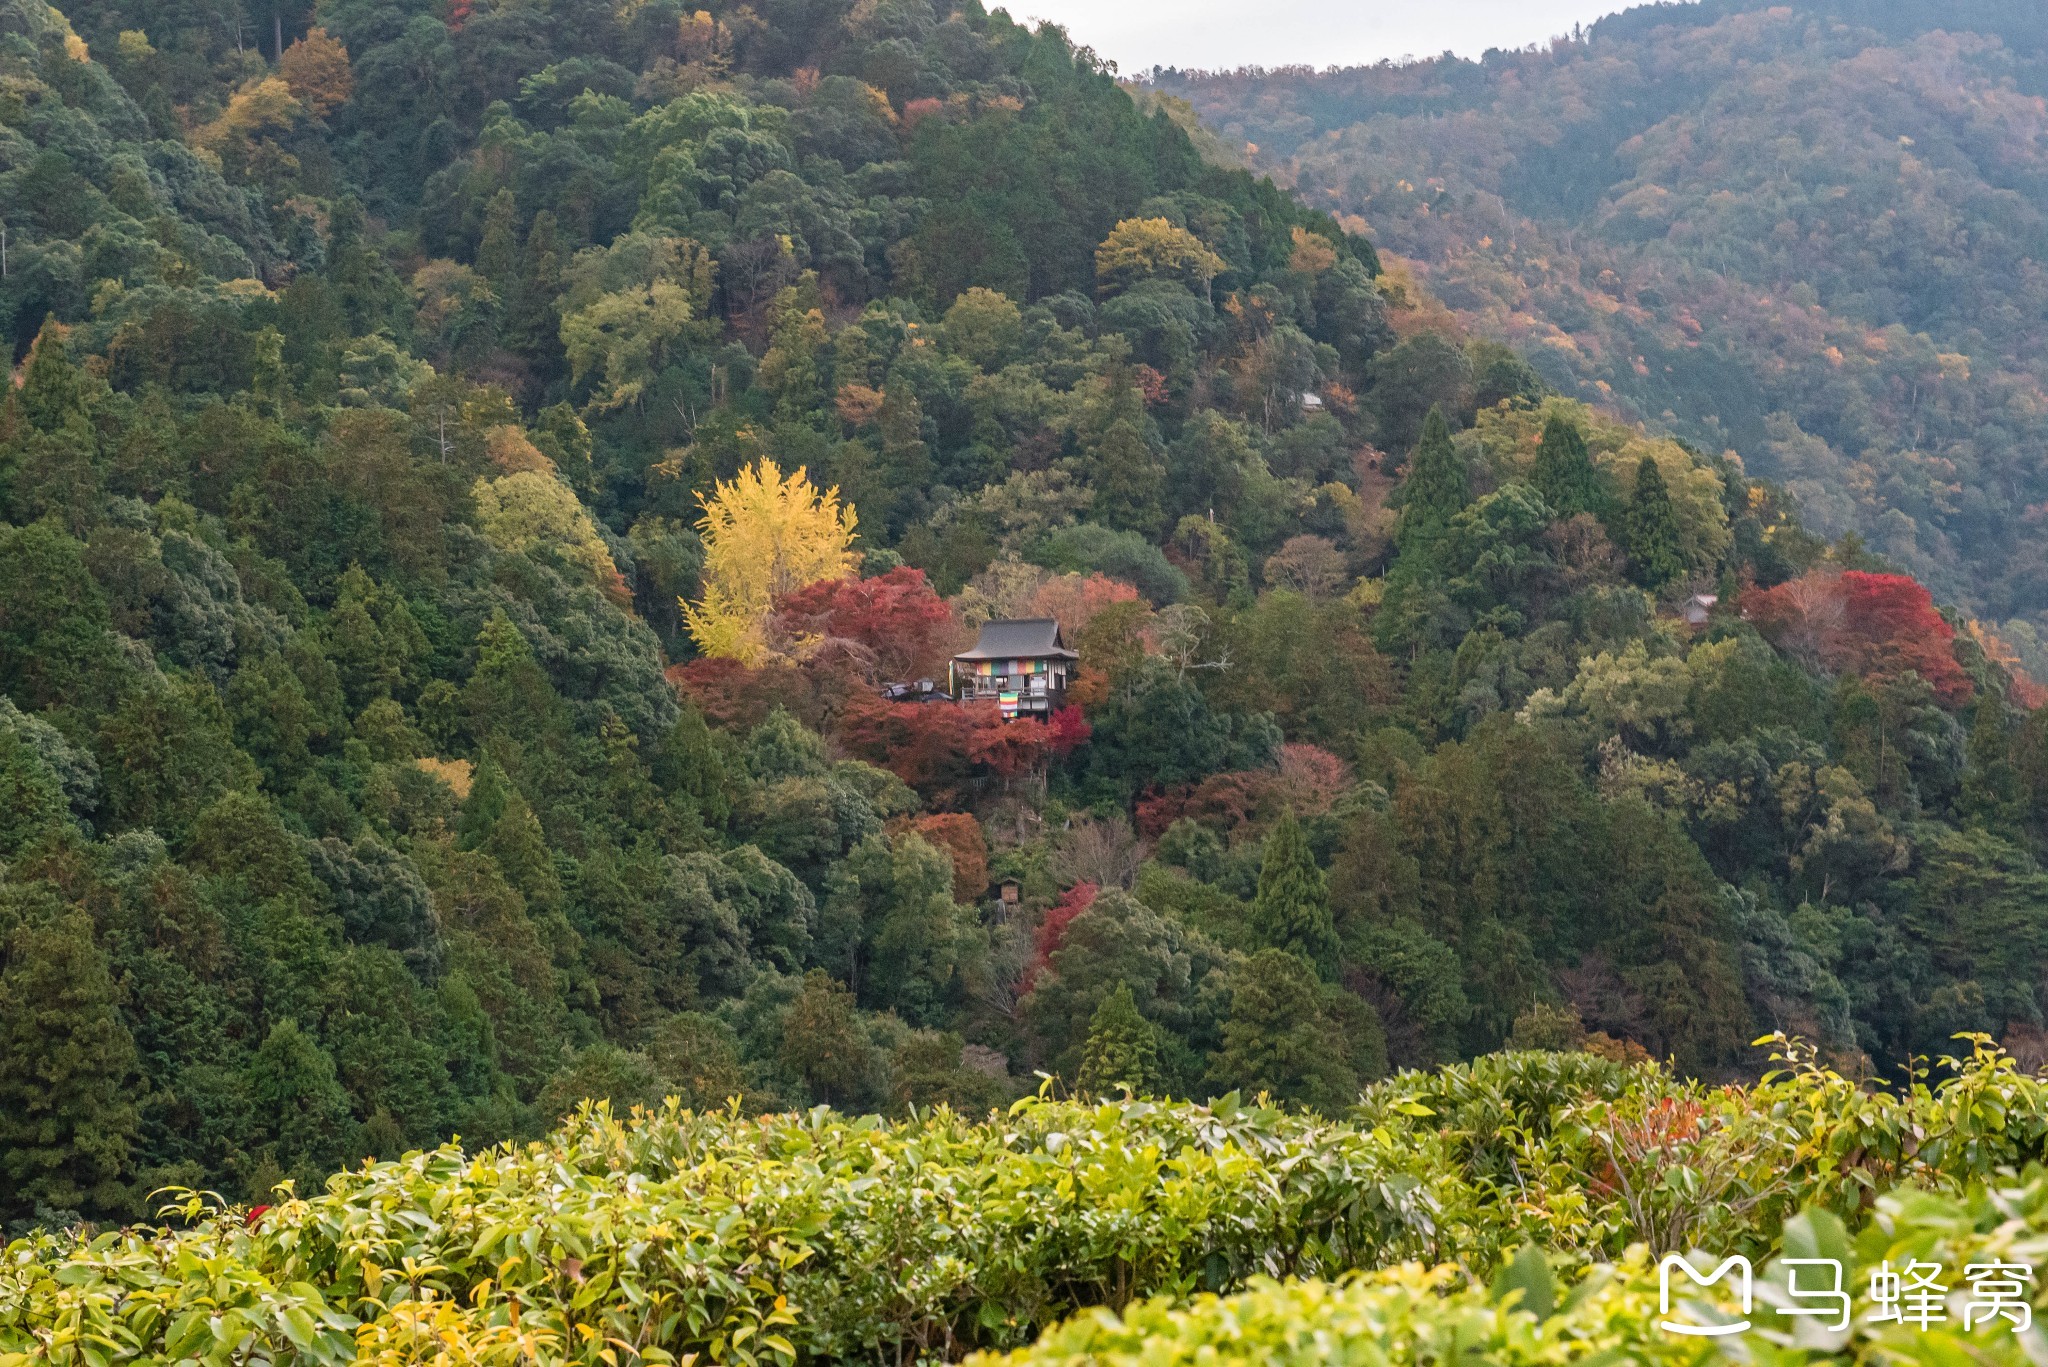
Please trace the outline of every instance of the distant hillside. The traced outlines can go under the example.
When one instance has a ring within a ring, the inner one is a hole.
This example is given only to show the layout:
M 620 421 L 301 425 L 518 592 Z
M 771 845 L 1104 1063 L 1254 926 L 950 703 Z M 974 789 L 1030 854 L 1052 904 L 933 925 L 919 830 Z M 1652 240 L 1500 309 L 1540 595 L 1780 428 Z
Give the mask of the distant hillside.
M 1156 73 L 1158 89 L 1190 100 L 1228 143 L 1334 212 L 1361 215 L 1381 247 L 1415 260 L 1434 291 L 1478 330 L 1513 338 L 1551 382 L 1586 399 L 1606 399 L 1711 449 L 1736 448 L 1754 472 L 1789 483 L 1816 531 L 1849 532 L 1982 613 L 2040 619 L 2048 609 L 2047 366 L 2040 346 L 2048 314 L 2048 9 L 2020 0 L 1823 0 L 1773 7 L 1716 0 L 1630 9 L 1551 49 L 1324 72 Z

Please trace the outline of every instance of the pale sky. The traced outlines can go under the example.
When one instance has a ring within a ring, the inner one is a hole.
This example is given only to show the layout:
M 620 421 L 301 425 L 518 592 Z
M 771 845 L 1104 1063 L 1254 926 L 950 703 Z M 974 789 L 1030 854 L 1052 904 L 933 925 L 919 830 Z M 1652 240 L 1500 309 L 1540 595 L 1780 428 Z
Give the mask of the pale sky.
M 1249 65 L 1354 65 L 1410 55 L 1427 57 L 1448 50 L 1474 57 L 1491 47 L 1519 47 L 1549 38 L 1629 5 L 1633 0 L 1365 0 L 985 0 L 990 9 L 1004 8 L 1020 20 L 1047 19 L 1066 27 L 1073 40 L 1118 63 L 1122 74 L 1133 75 L 1157 65 L 1215 69 Z

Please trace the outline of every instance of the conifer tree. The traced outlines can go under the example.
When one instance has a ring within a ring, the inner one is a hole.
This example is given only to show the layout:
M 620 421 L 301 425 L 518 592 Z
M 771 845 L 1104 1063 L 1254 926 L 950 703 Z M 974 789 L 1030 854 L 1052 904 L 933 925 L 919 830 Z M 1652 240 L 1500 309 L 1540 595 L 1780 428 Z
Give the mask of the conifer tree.
M 728 771 L 725 756 L 700 710 L 685 701 L 677 719 L 653 759 L 654 778 L 676 807 L 693 806 L 707 826 L 721 828 L 731 813 L 733 777 Z
M 59 825 L 68 814 L 68 807 L 58 779 L 24 739 L 0 719 L 0 858 L 12 858 L 25 846 Z
M 1122 420 L 1111 425 L 1087 453 L 1097 500 L 1096 509 L 1105 523 L 1118 529 L 1136 531 L 1148 537 L 1154 535 L 1162 518 L 1161 493 L 1165 476 L 1165 464 L 1152 449 L 1138 423 Z
M 534 216 L 520 252 L 517 273 L 509 288 L 504 334 L 509 344 L 526 352 L 542 354 L 550 364 L 558 366 L 559 294 L 564 263 L 569 253 L 562 241 L 556 214 L 544 209 Z
M 1129 982 L 1120 982 L 1114 991 L 1102 1000 L 1093 1015 L 1075 1085 L 1078 1096 L 1094 1097 L 1128 1090 L 1139 1095 L 1156 1094 L 1164 1088 L 1156 1028 L 1139 1013 Z
M 362 201 L 350 194 L 336 204 L 330 217 L 326 277 L 347 317 L 349 330 L 357 335 L 375 332 L 380 326 L 391 327 L 403 336 L 410 324 L 409 292 L 394 272 L 386 255 L 373 240 Z
M 523 752 L 540 748 L 555 736 L 562 703 L 524 636 L 500 607 L 487 621 L 477 637 L 477 666 L 464 691 L 463 701 L 471 732 L 481 742 L 500 738 L 507 744 L 507 764 L 517 773 L 516 757 Z
M 1646 455 L 1638 465 L 1633 496 L 1627 512 L 1626 527 L 1627 550 L 1634 575 L 1643 586 L 1656 591 L 1683 573 L 1685 568 L 1675 511 L 1667 485 L 1655 460 Z
M 297 1178 L 301 1192 L 312 1191 L 343 1157 L 343 1147 L 352 1125 L 347 1096 L 339 1084 L 332 1057 L 290 1018 L 274 1024 L 248 1065 L 248 1085 L 260 1127 L 275 1146 L 272 1157 L 285 1176 Z M 263 1200 L 267 1193 L 253 1191 L 251 1195 Z
M 2012 741 L 2007 729 L 2004 700 L 1994 691 L 1986 689 L 1975 704 L 1967 740 L 1968 769 L 1962 783 L 1962 811 L 1970 821 L 1998 834 L 2011 835 L 2019 831 L 2027 804 L 2022 800 L 2019 773 L 2011 759 Z
M 1339 947 L 1325 876 L 1316 863 L 1302 827 L 1290 810 L 1275 826 L 1265 843 L 1257 889 L 1248 921 L 1260 943 L 1299 955 L 1326 977 L 1334 974 Z
M 0 518 L 22 525 L 52 516 L 76 533 L 88 526 L 87 510 L 99 503 L 95 457 L 97 445 L 91 415 L 92 384 L 86 371 L 71 358 L 64 331 L 52 317 L 44 324 L 26 363 L 19 390 L 0 390 L 0 433 L 7 433 L 27 420 L 16 441 L 0 440 Z
M 823 970 L 814 968 L 805 976 L 801 989 L 783 1018 L 780 1061 L 784 1068 L 801 1080 L 815 1102 L 842 1108 L 861 1104 L 874 1093 L 879 1060 L 856 1010 L 853 994 Z
M 374 699 L 399 694 L 414 677 L 430 646 L 401 596 L 383 588 L 358 565 L 351 565 L 338 579 L 335 603 L 323 627 L 328 656 L 332 659 L 351 708 L 360 710 Z
M 1135 531 L 1149 538 L 1161 531 L 1166 465 L 1147 417 L 1136 373 L 1130 365 L 1117 361 L 1106 368 L 1076 415 L 1076 433 L 1083 467 L 1095 492 L 1094 512 L 1097 519 L 1117 529 Z
M 607 1102 L 614 1117 L 624 1118 L 636 1107 L 659 1108 L 665 1088 L 664 1082 L 645 1053 L 623 1049 L 606 1040 L 584 1048 L 550 1078 L 535 1103 L 542 1114 L 554 1121 L 574 1111 L 585 1100 Z
M 506 808 L 510 795 L 510 786 L 503 767 L 491 753 L 486 752 L 477 766 L 457 821 L 457 832 L 460 849 L 478 849 L 488 839 Z
M 32 1218 L 36 1206 L 100 1216 L 130 1213 L 130 1195 L 123 1181 L 139 1130 L 135 1104 L 136 1047 L 117 1011 L 117 989 L 86 912 L 60 906 L 52 893 L 27 893 L 0 904 L 0 1219 Z
M 0 649 L 0 691 L 28 712 L 59 705 L 103 705 L 125 676 L 112 633 L 108 602 L 99 584 L 86 569 L 85 546 L 48 521 L 15 528 L 0 526 Z M 5 494 L 6 462 L 0 457 L 0 497 Z
M 530 909 L 537 915 L 559 910 L 564 894 L 541 825 L 523 795 L 516 788 L 508 790 L 501 811 L 478 847 L 495 860 L 508 882 L 526 898 Z
M 801 291 L 791 286 L 780 291 L 775 306 L 771 343 L 761 362 L 757 381 L 766 393 L 775 395 L 777 416 L 786 423 L 818 425 L 827 421 L 824 402 L 830 347 L 829 330 L 821 309 L 809 306 Z
M 1322 1006 L 1323 989 L 1311 965 L 1294 953 L 1267 947 L 1248 958 L 1233 979 L 1231 1012 L 1223 1028 L 1223 1047 L 1212 1062 L 1214 1085 L 1330 1109 L 1355 1099 L 1358 1080 L 1347 1058 L 1352 1051 Z
M 731 1097 L 741 1095 L 747 1090 L 738 1040 L 732 1028 L 717 1017 L 695 1012 L 683 1012 L 667 1017 L 655 1030 L 646 1051 L 668 1090 L 678 1091 L 686 1104 L 702 1109 L 718 1107 Z
M 923 506 L 932 482 L 932 461 L 924 437 L 925 417 L 913 386 L 897 381 L 886 384 L 876 420 L 881 446 L 879 475 L 886 490 L 887 513 L 900 521 L 910 509 Z
M 516 204 L 511 189 L 498 190 L 487 206 L 483 230 L 476 256 L 476 269 L 501 293 L 515 282 L 519 264 Z
M 1582 512 L 1604 517 L 1608 510 L 1608 498 L 1599 473 L 1593 464 L 1585 438 L 1576 425 L 1558 414 L 1546 420 L 1532 473 L 1533 485 L 1558 518 L 1566 519 Z
M 72 360 L 64 330 L 53 316 L 45 321 L 29 354 L 17 400 L 30 426 L 48 434 L 70 430 L 90 434 L 87 375 Z
M 1432 407 L 1426 418 L 1408 476 L 1401 487 L 1401 511 L 1396 530 L 1396 543 L 1404 550 L 1424 544 L 1435 537 L 1471 499 L 1466 469 L 1450 438 L 1448 424 L 1440 407 Z

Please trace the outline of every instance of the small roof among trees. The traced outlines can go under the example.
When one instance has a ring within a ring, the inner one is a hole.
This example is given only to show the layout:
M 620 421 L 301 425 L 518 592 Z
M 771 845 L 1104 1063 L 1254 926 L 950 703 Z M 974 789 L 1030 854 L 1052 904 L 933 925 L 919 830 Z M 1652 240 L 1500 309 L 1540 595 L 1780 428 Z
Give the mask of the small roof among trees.
M 953 658 L 965 661 L 1051 657 L 1078 660 L 1078 654 L 1066 647 L 1057 620 L 1052 618 L 1034 618 L 990 621 L 982 625 L 977 645 Z

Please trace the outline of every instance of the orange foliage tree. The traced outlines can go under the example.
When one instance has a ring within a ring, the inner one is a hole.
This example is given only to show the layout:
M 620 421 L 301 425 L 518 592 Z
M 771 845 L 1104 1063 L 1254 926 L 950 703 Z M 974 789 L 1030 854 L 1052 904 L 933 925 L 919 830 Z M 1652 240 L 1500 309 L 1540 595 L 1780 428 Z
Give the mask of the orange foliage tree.
M 1097 573 L 1082 575 L 1070 573 L 1053 577 L 1036 589 L 1029 600 L 1028 615 L 1056 618 L 1070 642 L 1074 640 L 1102 611 L 1118 603 L 1138 601 L 1139 593 L 1134 586 Z
M 970 905 L 981 900 L 986 893 L 989 883 L 988 847 L 980 824 L 972 815 L 964 813 L 939 813 L 916 818 L 912 828 L 928 842 L 951 855 L 954 869 L 953 897 L 956 902 Z
M 931 801 L 959 802 L 983 773 L 1007 780 L 1036 773 L 1089 739 L 1092 730 L 1077 708 L 1064 708 L 1045 721 L 1028 718 L 1005 722 L 996 704 L 896 703 L 862 693 L 848 698 L 833 725 L 833 736 L 849 754 L 890 770 Z
M 1181 784 L 1140 797 L 1136 807 L 1140 833 L 1154 839 L 1177 819 L 1186 817 L 1221 834 L 1233 843 L 1259 834 L 1287 809 L 1304 816 L 1325 814 L 1354 783 L 1350 769 L 1341 758 L 1317 746 L 1291 742 L 1283 746 L 1277 768 L 1214 774 L 1194 784 Z
M 293 96 L 316 118 L 324 118 L 347 102 L 355 88 L 347 47 L 316 25 L 283 53 L 280 70 Z
M 1989 661 L 2004 671 L 2007 677 L 2007 697 L 2016 705 L 2030 711 L 2037 709 L 2048 702 L 2048 691 L 2027 672 L 2016 649 L 1987 625 L 1971 618 L 1966 625 L 1969 633 L 1983 651 Z
M 821 686 L 814 674 L 778 660 L 756 668 L 730 658 L 702 657 L 669 667 L 665 676 L 681 695 L 702 713 L 710 725 L 721 729 L 746 731 L 759 724 L 779 706 L 813 729 L 823 725 L 829 686 Z

